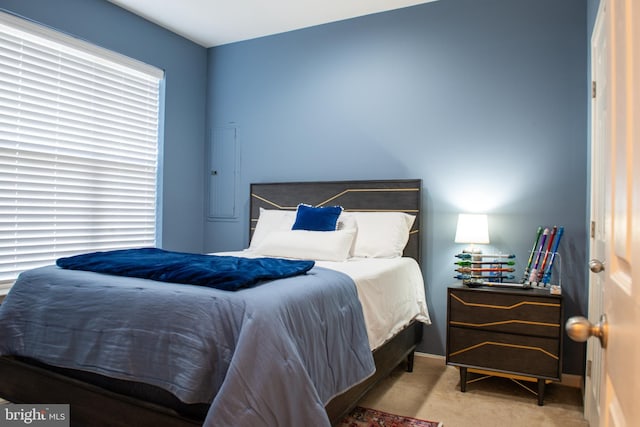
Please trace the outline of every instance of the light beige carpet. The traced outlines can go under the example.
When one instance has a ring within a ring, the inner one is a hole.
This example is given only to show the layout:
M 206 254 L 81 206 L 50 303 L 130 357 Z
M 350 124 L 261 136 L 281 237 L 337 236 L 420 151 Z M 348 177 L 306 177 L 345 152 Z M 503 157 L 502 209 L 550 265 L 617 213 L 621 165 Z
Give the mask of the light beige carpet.
M 445 365 L 444 359 L 416 355 L 413 373 L 405 372 L 402 367 L 395 370 L 390 377 L 384 380 L 375 388 L 366 395 L 359 405 L 401 415 L 424 419 L 441 421 L 444 427 L 493 427 L 497 426 L 524 427 L 556 426 L 561 427 L 589 427 L 583 417 L 582 396 L 578 388 L 564 386 L 554 383 L 547 385 L 544 406 L 538 406 L 536 396 L 508 379 L 495 377 L 468 384 L 466 393 L 460 392 L 458 369 Z

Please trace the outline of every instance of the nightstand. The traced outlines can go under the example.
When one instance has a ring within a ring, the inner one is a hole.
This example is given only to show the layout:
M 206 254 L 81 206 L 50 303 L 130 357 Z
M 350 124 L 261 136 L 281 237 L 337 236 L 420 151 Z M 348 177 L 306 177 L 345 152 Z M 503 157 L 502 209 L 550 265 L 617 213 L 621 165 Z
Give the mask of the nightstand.
M 461 392 L 466 391 L 468 373 L 472 372 L 521 380 L 537 382 L 538 405 L 543 405 L 546 381 L 560 381 L 562 365 L 562 338 L 563 300 L 561 295 L 551 295 L 547 289 L 527 289 L 488 287 L 471 288 L 464 286 L 448 287 L 447 314 L 447 333 L 446 364 L 459 367 Z

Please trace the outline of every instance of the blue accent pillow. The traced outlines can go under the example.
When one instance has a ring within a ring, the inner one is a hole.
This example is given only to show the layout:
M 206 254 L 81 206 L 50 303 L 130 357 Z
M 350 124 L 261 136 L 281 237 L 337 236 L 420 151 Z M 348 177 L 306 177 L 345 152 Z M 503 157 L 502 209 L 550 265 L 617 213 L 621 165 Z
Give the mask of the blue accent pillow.
M 292 230 L 326 231 L 335 231 L 337 228 L 337 221 L 343 209 L 341 206 L 316 207 L 304 204 L 300 204 L 297 208 L 296 219 L 292 227 Z

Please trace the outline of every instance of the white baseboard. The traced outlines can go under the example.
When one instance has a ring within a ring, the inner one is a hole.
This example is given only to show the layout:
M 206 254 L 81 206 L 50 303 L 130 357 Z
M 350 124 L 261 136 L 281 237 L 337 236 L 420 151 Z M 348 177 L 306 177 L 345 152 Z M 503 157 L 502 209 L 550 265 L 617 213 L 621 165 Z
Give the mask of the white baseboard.
M 419 357 L 425 357 L 429 358 L 445 360 L 445 356 L 437 355 L 415 351 L 414 354 Z
M 578 388 L 583 389 L 583 377 L 579 375 L 569 374 L 563 374 L 560 383 L 562 385 L 570 387 Z M 424 357 L 436 359 L 445 360 L 445 356 L 431 354 L 427 353 L 417 352 L 416 350 L 415 355 L 419 357 Z
M 560 384 L 571 387 L 583 389 L 583 377 L 580 375 L 571 374 L 567 374 L 563 373 L 562 378 Z

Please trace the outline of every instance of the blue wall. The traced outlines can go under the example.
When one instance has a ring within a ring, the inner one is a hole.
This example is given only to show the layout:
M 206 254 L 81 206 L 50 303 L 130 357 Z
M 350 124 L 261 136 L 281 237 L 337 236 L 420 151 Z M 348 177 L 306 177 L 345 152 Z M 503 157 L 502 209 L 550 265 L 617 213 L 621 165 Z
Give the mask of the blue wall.
M 453 243 L 457 213 L 468 211 L 488 212 L 493 249 L 517 254 L 520 275 L 538 225 L 563 225 L 567 228 L 561 249 L 563 264 L 563 292 L 567 301 L 566 317 L 587 312 L 586 274 L 587 112 L 587 4 L 582 0 L 447 0 L 214 48 L 207 50 L 102 0 L 0 0 L 0 7 L 166 70 L 166 91 L 162 185 L 163 247 L 188 251 L 240 249 L 247 246 L 248 189 L 251 182 L 302 180 L 423 178 L 423 264 L 433 326 L 426 329 L 421 351 L 444 355 L 446 287 L 453 283 L 453 255 L 463 247 Z M 202 223 L 206 190 L 203 158 L 212 128 L 231 124 L 238 129 L 241 163 L 236 201 L 241 213 L 236 221 Z M 583 346 L 565 341 L 565 372 L 581 374 L 584 360 Z
M 445 0 L 209 49 L 208 129 L 229 125 L 237 128 L 240 147 L 239 193 L 236 202 L 241 211 L 237 221 L 208 222 L 205 228 L 205 250 L 236 250 L 247 246 L 248 191 L 250 182 L 362 179 L 422 178 L 424 194 L 423 265 L 433 326 L 426 328 L 420 351 L 444 355 L 447 286 L 453 284 L 453 255 L 463 247 L 453 243 L 457 213 L 471 211 L 488 212 L 492 249 L 517 254 L 519 277 L 523 271 L 538 225 L 564 225 L 565 233 L 561 247 L 563 292 L 566 303 L 566 317 L 587 312 L 586 268 L 587 116 L 587 10 L 584 0 Z M 565 340 L 565 373 L 583 373 L 584 347 Z
M 203 202 L 204 186 L 202 157 L 205 150 L 205 115 L 207 75 L 207 53 L 206 49 L 103 0 L 0 0 L 0 9 L 22 16 L 103 47 L 137 59 L 165 70 L 166 74 L 164 135 L 163 148 L 162 210 L 162 246 L 169 249 L 199 252 L 203 247 Z

